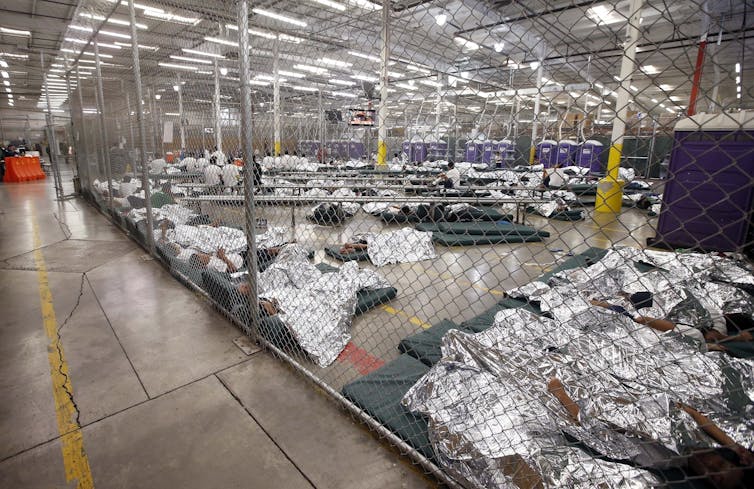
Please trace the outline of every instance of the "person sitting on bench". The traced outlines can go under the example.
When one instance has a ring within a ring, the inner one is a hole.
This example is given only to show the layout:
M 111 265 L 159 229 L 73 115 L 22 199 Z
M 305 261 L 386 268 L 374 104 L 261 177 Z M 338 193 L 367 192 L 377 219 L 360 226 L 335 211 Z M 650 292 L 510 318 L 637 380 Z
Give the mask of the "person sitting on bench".
M 455 168 L 455 165 L 453 161 L 448 161 L 448 169 L 445 173 L 441 173 L 436 181 L 440 184 L 441 183 L 444 187 L 448 189 L 457 188 L 460 186 L 461 175 L 459 170 Z

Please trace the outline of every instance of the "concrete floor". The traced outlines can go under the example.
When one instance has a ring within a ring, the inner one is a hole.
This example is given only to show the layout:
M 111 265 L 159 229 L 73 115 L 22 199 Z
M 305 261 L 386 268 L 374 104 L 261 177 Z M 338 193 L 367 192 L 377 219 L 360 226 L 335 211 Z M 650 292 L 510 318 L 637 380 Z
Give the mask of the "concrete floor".
M 242 334 L 204 301 L 172 278 L 168 272 L 85 202 L 76 199 L 57 204 L 50 183 L 0 185 L 0 299 L 4 312 L 0 334 L 0 387 L 4 401 L 0 406 L 0 487 L 68 487 L 65 464 L 72 451 L 66 449 L 69 433 L 61 437 L 54 383 L 57 357 L 48 354 L 51 340 L 44 330 L 38 268 L 40 257 L 32 252 L 38 247 L 48 273 L 50 289 L 90 469 L 95 487 L 223 487 L 409 488 L 434 486 L 404 458 L 384 445 L 285 365 L 262 350 L 246 355 L 232 342 Z M 545 242 L 467 247 L 438 247 L 436 260 L 380 267 L 379 271 L 400 291 L 396 299 L 353 320 L 351 343 L 359 355 L 343 355 L 328 368 L 319 368 L 299 354 L 297 360 L 336 389 L 398 356 L 397 342 L 445 318 L 459 322 L 479 314 L 499 299 L 505 290 L 526 283 L 559 262 L 591 246 L 606 247 L 617 244 L 641 247 L 654 232 L 647 214 L 630 208 L 617 217 L 592 216 L 592 208 L 586 221 L 571 224 L 528 215 L 527 223 L 553 233 Z M 346 242 L 354 233 L 394 228 L 362 212 L 342 226 L 331 228 L 313 225 L 304 219 L 306 208 L 295 208 L 297 226 L 289 237 L 317 251 L 314 260 L 338 264 L 323 254 L 323 245 Z M 291 208 L 271 207 L 259 209 L 270 225 L 290 226 Z M 241 208 L 217 207 L 204 210 L 231 225 L 243 223 Z
M 0 488 L 112 487 L 191 488 L 414 488 L 435 486 L 420 471 L 354 421 L 288 367 L 261 350 L 246 355 L 232 342 L 242 334 L 205 302 L 197 298 L 91 207 L 77 199 L 57 203 L 50 182 L 0 185 L 0 336 Z M 50 333 L 45 327 L 52 317 L 42 289 L 49 288 L 56 320 Z M 77 410 L 61 422 L 62 405 L 74 406 Z M 61 356 L 55 353 L 54 334 L 60 335 Z M 81 451 L 70 450 L 72 440 L 80 438 Z M 77 418 L 82 429 L 65 430 Z M 60 372 L 66 372 L 71 384 L 62 385 Z M 46 269 L 46 281 L 41 279 L 40 262 Z M 83 470 L 91 473 L 91 482 L 80 474 Z M 64 386 L 72 396 L 60 395 Z

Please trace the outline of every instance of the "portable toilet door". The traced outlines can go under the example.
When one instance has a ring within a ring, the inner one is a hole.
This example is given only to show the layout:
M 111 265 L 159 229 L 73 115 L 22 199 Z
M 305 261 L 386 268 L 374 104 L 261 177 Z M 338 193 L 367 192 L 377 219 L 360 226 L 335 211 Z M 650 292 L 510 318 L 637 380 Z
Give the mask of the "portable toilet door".
M 446 159 L 448 144 L 444 141 L 440 140 L 438 141 L 434 141 L 429 143 L 429 157 L 438 160 L 442 160 Z
M 578 145 L 575 141 L 571 140 L 561 140 L 558 144 L 557 162 L 563 167 L 570 166 L 574 161 L 575 156 L 578 149 Z
M 585 168 L 589 168 L 591 173 L 597 173 L 601 172 L 602 168 L 600 157 L 603 150 L 603 145 L 601 142 L 594 140 L 586 140 L 581 146 L 578 159 L 578 166 Z
M 482 144 L 482 157 L 481 162 L 490 165 L 494 160 L 493 152 L 494 146 L 492 141 L 484 141 Z
M 501 167 L 507 167 L 512 166 L 515 158 L 514 152 L 513 141 L 506 139 L 497 142 L 497 152 L 500 156 L 501 162 Z
M 465 158 L 466 162 L 475 163 L 479 162 L 481 158 L 480 149 L 482 147 L 478 146 L 476 141 L 469 141 L 466 143 L 466 147 Z
M 351 141 L 349 144 L 349 158 L 355 160 L 361 159 L 364 154 L 364 144 L 360 142 L 356 141 Z
M 549 168 L 555 166 L 555 162 L 557 161 L 557 151 L 558 143 L 553 140 L 544 140 L 536 145 L 536 156 L 539 163 L 544 165 L 545 168 Z
M 427 144 L 422 141 L 416 141 L 412 143 L 411 142 L 413 153 L 411 161 L 419 163 L 424 162 L 427 158 Z
M 403 141 L 402 146 L 402 153 L 404 154 L 407 161 L 412 161 L 413 152 L 413 148 L 411 142 L 407 140 L 408 141 Z

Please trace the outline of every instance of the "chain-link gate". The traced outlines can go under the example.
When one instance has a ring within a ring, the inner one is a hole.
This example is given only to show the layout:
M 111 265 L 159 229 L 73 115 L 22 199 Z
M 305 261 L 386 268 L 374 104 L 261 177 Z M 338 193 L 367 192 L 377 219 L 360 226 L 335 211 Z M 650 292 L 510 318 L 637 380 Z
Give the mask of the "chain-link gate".
M 48 60 L 48 92 L 62 79 L 71 91 L 44 104 L 49 111 L 68 107 L 82 192 L 160 260 L 175 276 L 214 303 L 229 318 L 440 481 L 452 487 L 752 487 L 754 273 L 750 261 L 754 181 L 754 119 L 750 59 L 754 19 L 747 1 L 428 1 L 314 0 L 257 2 L 90 0 L 81 2 L 59 56 Z

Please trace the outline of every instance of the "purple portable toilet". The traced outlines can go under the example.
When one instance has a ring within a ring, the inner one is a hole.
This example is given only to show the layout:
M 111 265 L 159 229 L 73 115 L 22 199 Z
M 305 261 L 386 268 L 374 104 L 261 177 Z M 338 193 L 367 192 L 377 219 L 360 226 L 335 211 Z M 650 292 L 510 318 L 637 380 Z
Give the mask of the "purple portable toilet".
M 669 176 L 663 194 L 663 202 L 657 228 L 657 236 L 652 242 L 675 248 L 696 248 L 708 251 L 723 251 L 742 252 L 747 248 L 753 215 L 752 210 L 754 203 L 754 181 L 751 177 L 754 173 L 754 111 L 742 111 L 737 113 L 699 114 L 679 121 L 675 126 L 674 143 L 669 165 Z
M 360 142 L 356 141 L 351 141 L 348 145 L 349 159 L 361 159 L 364 154 L 364 144 Z
M 427 144 L 422 141 L 416 141 L 411 143 L 412 147 L 413 153 L 411 161 L 414 162 L 424 162 L 427 158 Z
M 515 159 L 515 151 L 514 146 L 512 140 L 505 139 L 498 142 L 496 151 L 500 157 L 502 167 L 506 167 L 511 166 Z
M 545 168 L 553 167 L 557 159 L 557 151 L 558 143 L 553 140 L 544 140 L 536 145 L 536 158 L 539 163 L 544 165 Z
M 578 148 L 578 143 L 572 140 L 561 140 L 558 144 L 557 162 L 563 167 L 570 166 L 572 165 L 575 159 Z
M 465 158 L 466 162 L 475 163 L 479 162 L 481 158 L 481 153 L 482 145 L 473 140 L 466 143 L 466 147 Z
M 348 159 L 349 157 L 349 143 L 345 141 L 339 141 L 337 144 L 338 149 L 337 151 L 340 158 Z
M 438 141 L 434 141 L 429 143 L 429 157 L 438 160 L 442 160 L 446 159 L 448 146 L 445 141 L 440 140 Z
M 581 146 L 578 159 L 578 166 L 585 168 L 589 168 L 591 173 L 596 173 L 601 171 L 601 166 L 600 157 L 603 150 L 603 145 L 601 142 L 594 140 L 586 140 Z
M 413 148 L 411 142 L 409 141 L 403 141 L 402 146 L 402 153 L 404 154 L 407 161 L 412 161 L 413 152 Z
M 494 146 L 492 141 L 487 140 L 482 143 L 482 153 L 481 162 L 489 165 L 494 162 L 493 152 Z

